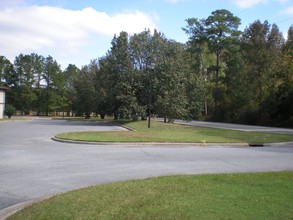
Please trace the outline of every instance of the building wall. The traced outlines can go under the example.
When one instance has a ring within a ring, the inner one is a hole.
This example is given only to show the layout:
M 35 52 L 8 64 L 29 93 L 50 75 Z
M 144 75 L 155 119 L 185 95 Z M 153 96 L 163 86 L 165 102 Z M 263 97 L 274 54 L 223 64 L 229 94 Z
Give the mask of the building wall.
M 4 118 L 4 114 L 5 100 L 5 90 L 1 90 L 0 88 L 0 119 L 3 119 Z

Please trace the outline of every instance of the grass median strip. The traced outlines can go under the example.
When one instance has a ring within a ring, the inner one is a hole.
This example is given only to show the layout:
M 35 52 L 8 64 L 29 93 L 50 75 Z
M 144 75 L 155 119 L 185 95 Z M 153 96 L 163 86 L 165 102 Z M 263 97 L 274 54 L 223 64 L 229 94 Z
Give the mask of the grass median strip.
M 148 130 L 146 121 L 117 121 L 116 123 L 129 127 L 136 131 L 120 131 L 98 132 L 69 132 L 56 135 L 57 138 L 68 140 L 101 142 L 153 142 L 188 143 L 269 143 L 293 141 L 293 135 L 287 135 L 275 134 L 260 132 L 251 132 L 237 131 L 221 129 L 198 127 L 176 124 L 170 124 L 154 121 L 153 121 L 150 129 Z
M 292 219 L 293 213 L 293 172 L 272 172 L 266 173 L 226 174 L 200 175 L 184 175 L 168 177 L 163 177 L 141 180 L 135 180 L 104 185 L 99 185 L 71 192 L 56 196 L 44 201 L 26 208 L 12 216 L 8 219 L 126 219 Z

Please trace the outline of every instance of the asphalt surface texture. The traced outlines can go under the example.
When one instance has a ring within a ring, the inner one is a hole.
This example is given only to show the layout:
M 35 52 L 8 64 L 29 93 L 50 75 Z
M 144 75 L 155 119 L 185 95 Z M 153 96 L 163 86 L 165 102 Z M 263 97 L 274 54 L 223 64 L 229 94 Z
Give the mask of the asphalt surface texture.
M 293 129 L 286 128 L 270 127 L 261 126 L 245 125 L 238 124 L 224 123 L 215 122 L 201 121 L 196 121 L 194 120 L 192 121 L 178 120 L 179 119 L 175 120 L 175 123 L 183 124 L 193 126 L 198 126 L 214 128 L 227 129 L 242 131 L 247 131 L 251 132 L 255 131 L 272 133 L 283 134 L 293 134 Z M 162 121 L 165 119 L 159 118 L 158 117 L 157 121 Z
M 274 171 L 293 170 L 293 143 L 285 143 L 261 147 L 255 147 L 226 145 L 200 146 L 168 144 L 162 145 L 151 144 L 147 145 L 133 144 L 103 144 L 97 145 L 85 144 L 63 143 L 54 141 L 50 138 L 61 132 L 80 131 L 115 131 L 124 130 L 124 128 L 106 123 L 68 121 L 64 120 L 54 120 L 42 118 L 35 118 L 27 121 L 0 122 L 0 219 L 21 204 L 64 192 L 92 185 L 135 179 L 142 179 L 152 177 L 181 174 L 228 173 Z M 290 128 L 285 132 L 290 134 Z

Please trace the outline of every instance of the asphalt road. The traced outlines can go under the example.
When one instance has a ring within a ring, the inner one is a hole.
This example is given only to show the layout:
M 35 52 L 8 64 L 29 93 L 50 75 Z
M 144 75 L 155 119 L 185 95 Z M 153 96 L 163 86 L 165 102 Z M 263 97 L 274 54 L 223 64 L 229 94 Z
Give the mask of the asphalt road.
M 293 129 L 286 128 L 270 127 L 261 126 L 243 125 L 239 124 L 223 123 L 217 122 L 199 121 L 191 120 L 193 121 L 186 121 L 177 119 L 176 118 L 175 123 L 190 125 L 193 126 L 198 126 L 214 128 L 228 129 L 241 131 L 258 132 L 278 133 L 279 134 L 293 134 Z M 159 121 L 163 121 L 165 119 L 159 118 L 155 119 Z
M 239 172 L 279 171 L 286 170 L 293 170 L 293 143 L 282 144 L 275 146 L 254 148 L 245 146 L 215 146 L 203 147 L 167 145 L 162 146 L 152 145 L 145 146 L 137 145 L 94 145 L 61 143 L 50 140 L 52 136 L 60 132 L 75 131 L 121 130 L 122 128 L 105 124 L 99 124 L 91 122 L 73 122 L 45 119 L 34 119 L 30 121 L 14 122 L 0 122 L 0 217 L 7 208 L 20 203 L 91 185 L 131 179 L 144 178 L 166 175 Z

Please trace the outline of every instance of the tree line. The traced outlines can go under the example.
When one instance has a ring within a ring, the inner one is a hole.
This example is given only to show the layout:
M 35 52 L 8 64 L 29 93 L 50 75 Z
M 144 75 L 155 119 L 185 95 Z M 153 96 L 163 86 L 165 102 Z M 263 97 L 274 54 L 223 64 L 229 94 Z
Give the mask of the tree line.
M 177 118 L 188 119 L 201 119 L 252 124 L 261 124 L 293 127 L 293 25 L 289 28 L 287 40 L 285 40 L 277 25 L 267 22 L 255 21 L 242 31 L 238 30 L 241 20 L 228 11 L 223 9 L 212 12 L 210 16 L 204 19 L 190 18 L 186 20 L 186 26 L 181 29 L 190 37 L 185 44 L 169 39 L 161 32 L 147 30 L 133 35 L 123 32 L 113 38 L 111 43 L 111 47 L 105 56 L 92 61 L 80 69 L 71 63 L 63 72 L 57 61 L 50 56 L 46 57 L 36 54 L 25 55 L 21 54 L 16 57 L 13 64 L 3 56 L 0 56 L 0 86 L 8 87 L 7 98 L 7 103 L 11 105 L 24 114 L 34 113 L 38 115 L 48 115 L 57 112 L 72 112 L 76 115 L 88 118 L 93 114 L 103 117 L 110 115 L 117 119 L 121 118 L 146 119 L 148 113 L 162 117 L 167 121 Z

